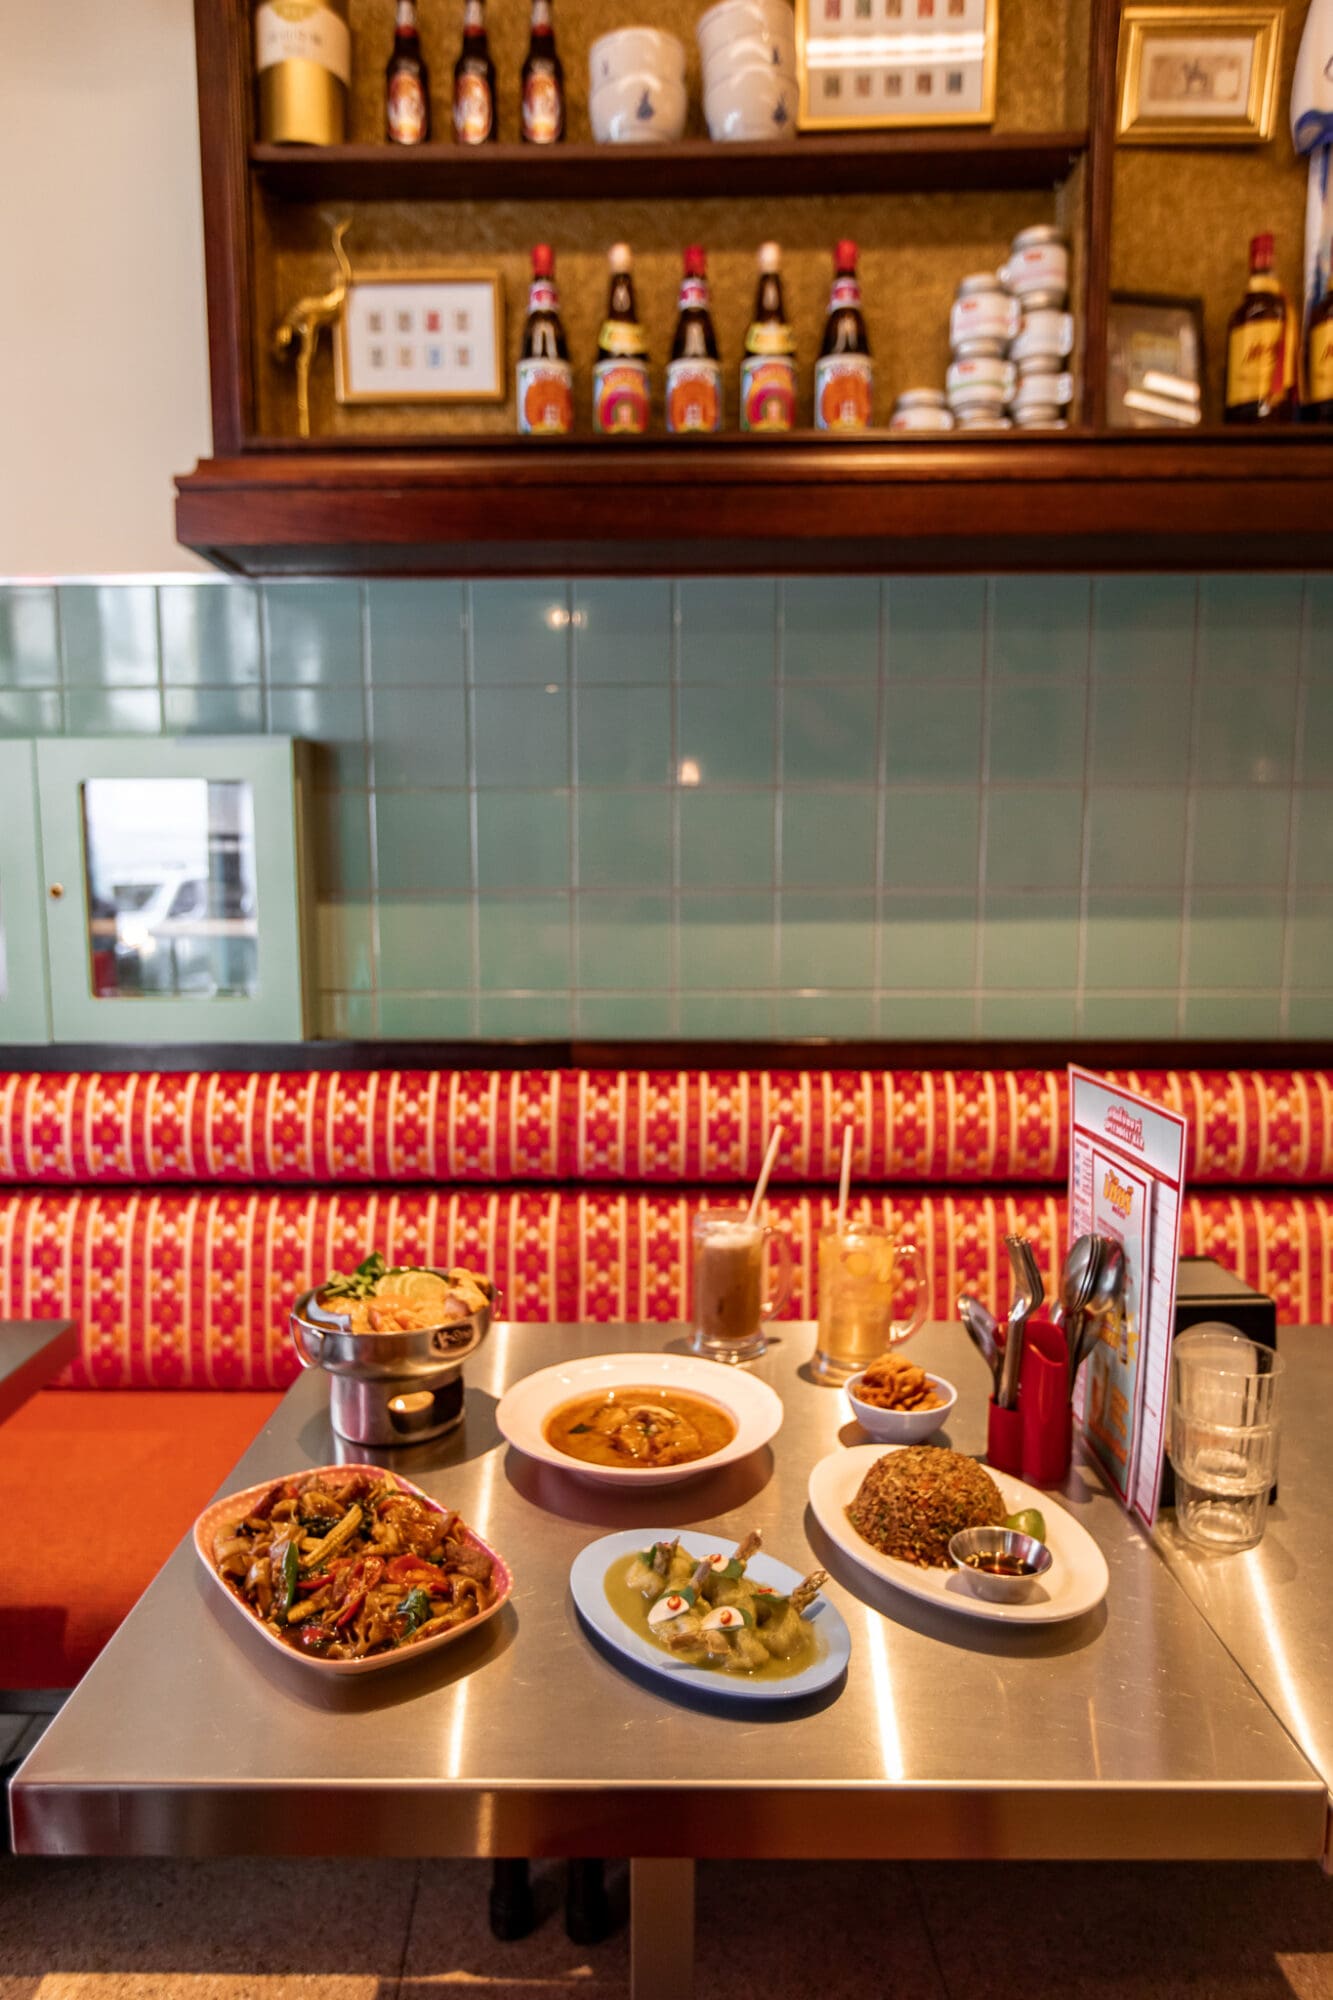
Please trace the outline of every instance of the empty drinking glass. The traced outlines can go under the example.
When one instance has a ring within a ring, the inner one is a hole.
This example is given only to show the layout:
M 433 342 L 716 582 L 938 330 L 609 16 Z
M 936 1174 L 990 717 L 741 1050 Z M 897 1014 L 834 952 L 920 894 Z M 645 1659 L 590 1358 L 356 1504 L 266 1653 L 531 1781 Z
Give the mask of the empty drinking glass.
M 1218 1551 L 1255 1547 L 1264 1534 L 1269 1493 L 1277 1473 L 1282 1358 L 1222 1323 L 1204 1324 L 1176 1338 L 1172 1348 L 1170 1458 L 1175 1474 L 1177 1523 L 1186 1538 Z

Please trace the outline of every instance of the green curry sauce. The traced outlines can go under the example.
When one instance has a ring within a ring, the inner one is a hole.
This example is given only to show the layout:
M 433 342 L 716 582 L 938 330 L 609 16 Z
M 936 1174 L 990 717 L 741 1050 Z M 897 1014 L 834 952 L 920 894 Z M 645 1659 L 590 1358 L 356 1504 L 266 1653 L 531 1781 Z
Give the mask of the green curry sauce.
M 608 1569 L 605 1579 L 605 1591 L 608 1603 L 627 1626 L 665 1656 L 670 1657 L 670 1650 L 657 1639 L 648 1623 L 649 1603 L 625 1581 L 630 1558 L 622 1556 Z M 701 1671 L 715 1673 L 721 1682 L 773 1681 L 793 1677 L 806 1671 L 822 1654 L 822 1641 L 816 1628 L 808 1618 L 801 1621 L 806 1640 L 804 1648 L 789 1659 L 770 1659 L 762 1667 L 749 1672 L 727 1671 L 722 1667 L 701 1667 Z

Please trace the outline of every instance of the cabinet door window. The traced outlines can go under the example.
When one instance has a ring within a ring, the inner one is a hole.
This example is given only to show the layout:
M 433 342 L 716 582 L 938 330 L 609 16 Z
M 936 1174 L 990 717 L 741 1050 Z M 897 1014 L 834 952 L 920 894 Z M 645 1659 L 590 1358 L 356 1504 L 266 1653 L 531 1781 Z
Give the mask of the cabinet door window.
M 0 874 L 0 1045 L 39 1044 L 50 1039 L 46 942 L 33 749 L 28 741 L 0 741 Z

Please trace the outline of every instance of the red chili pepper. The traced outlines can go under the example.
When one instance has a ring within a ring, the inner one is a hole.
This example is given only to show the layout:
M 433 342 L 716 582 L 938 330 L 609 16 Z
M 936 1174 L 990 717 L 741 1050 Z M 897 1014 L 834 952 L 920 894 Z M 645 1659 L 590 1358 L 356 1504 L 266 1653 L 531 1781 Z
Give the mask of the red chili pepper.
M 423 1572 L 437 1585 L 440 1580 L 438 1571 L 423 1558 L 413 1553 L 396 1556 L 389 1561 L 388 1573 L 395 1580 L 403 1580 Z
M 333 1572 L 329 1571 L 315 1577 L 303 1579 L 297 1585 L 298 1594 L 311 1595 L 324 1587 L 332 1580 Z
M 335 1631 L 342 1631 L 351 1624 L 366 1601 L 367 1592 L 362 1589 L 354 1592 L 349 1598 L 334 1622 Z

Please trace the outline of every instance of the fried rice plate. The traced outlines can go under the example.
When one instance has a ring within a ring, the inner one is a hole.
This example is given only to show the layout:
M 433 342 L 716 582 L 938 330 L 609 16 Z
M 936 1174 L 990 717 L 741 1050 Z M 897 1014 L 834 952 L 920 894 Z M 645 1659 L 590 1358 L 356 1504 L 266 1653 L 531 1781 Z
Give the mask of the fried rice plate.
M 969 1527 L 1000 1524 L 1006 1516 L 1003 1501 L 989 1474 L 972 1458 L 937 1446 L 923 1444 L 888 1453 L 870 1468 L 847 1512 L 848 1519 L 865 1541 L 884 1554 L 920 1567 L 949 1567 L 948 1544 L 954 1534 Z

